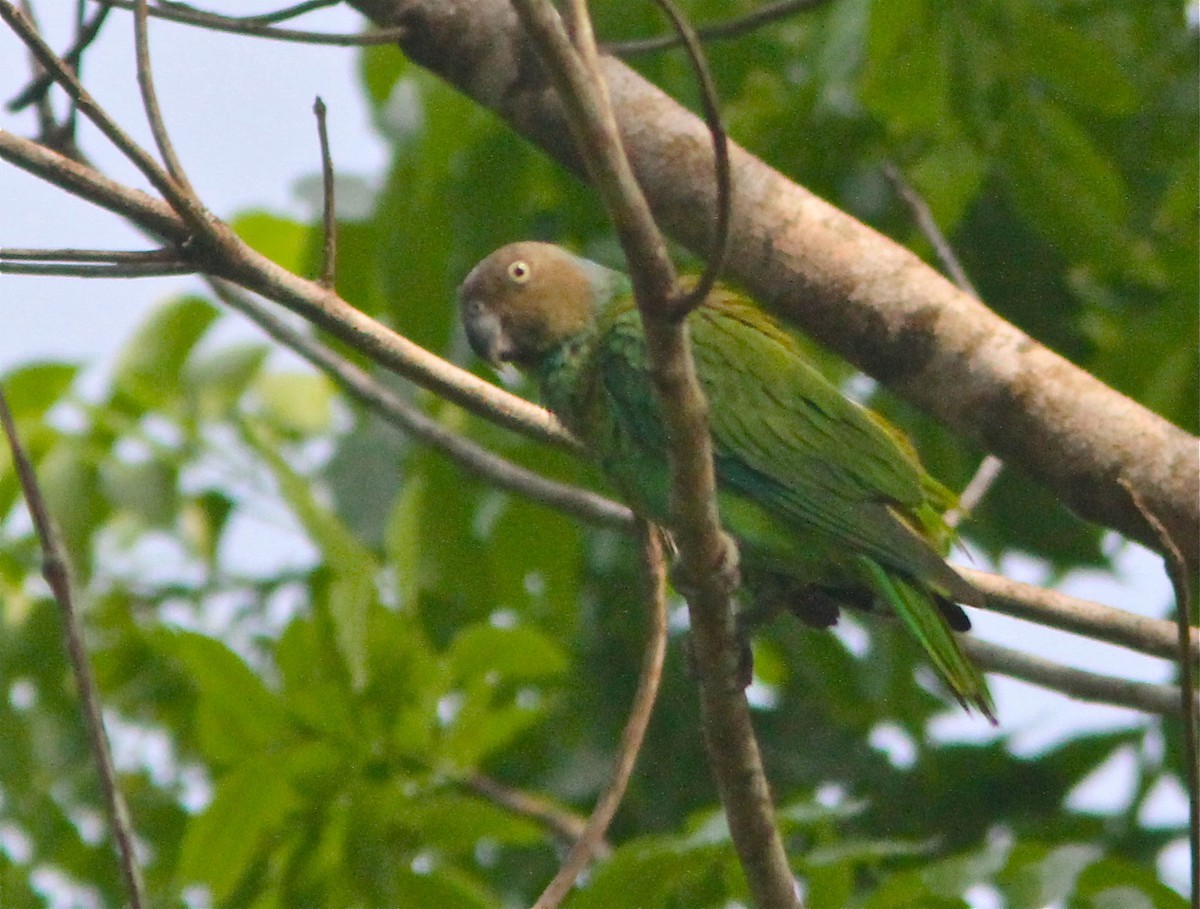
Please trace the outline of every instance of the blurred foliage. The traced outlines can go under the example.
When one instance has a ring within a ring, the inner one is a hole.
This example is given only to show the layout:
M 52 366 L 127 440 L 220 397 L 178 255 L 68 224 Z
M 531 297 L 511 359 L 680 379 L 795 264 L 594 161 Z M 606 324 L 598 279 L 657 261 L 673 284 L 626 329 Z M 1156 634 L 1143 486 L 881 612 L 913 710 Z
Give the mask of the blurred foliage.
M 27 364 L 3 381 L 75 563 L 92 649 L 157 906 L 527 906 L 555 869 L 562 847 L 539 823 L 487 800 L 468 784 L 477 772 L 585 814 L 603 784 L 636 682 L 644 624 L 632 542 L 489 488 L 346 401 L 322 377 L 281 364 L 265 345 L 215 343 L 213 304 L 192 296 L 170 301 L 135 334 L 104 380 L 83 393 L 74 364 Z M 951 5 L 919 0 L 840 0 L 710 50 L 733 136 L 773 165 L 926 256 L 931 253 L 887 188 L 880 166 L 894 160 L 927 198 L 989 305 L 1045 343 L 1185 428 L 1196 431 L 1197 41 L 1178 4 L 1124 4 L 1108 0 L 1001 0 Z M 1184 904 L 1150 869 L 1182 829 L 1139 822 L 1152 791 L 1181 774 L 1177 727 L 1154 722 L 1062 742 L 1034 756 L 1016 756 L 1005 741 L 945 745 L 929 733 L 945 701 L 925 688 L 914 650 L 889 628 L 871 628 L 871 645 L 781 622 L 756 641 L 760 734 L 790 851 L 812 907 L 1172 907 Z M 489 115 L 383 47 L 362 53 L 364 91 L 394 154 L 369 216 L 340 224 L 338 288 L 353 303 L 441 355 L 467 363 L 450 302 L 455 283 L 481 255 L 516 237 L 552 238 L 614 263 L 617 251 L 596 200 Z M 76 888 L 96 905 L 124 904 L 53 606 L 36 576 L 39 560 L 6 451 L 0 471 L 0 906 L 21 909 Z M 631 788 L 609 835 L 615 851 L 568 901 L 568 907 L 724 907 L 746 895 L 707 772 L 682 632 L 673 634 L 661 698 Z M 1007 473 L 967 533 L 989 555 L 1024 550 L 1060 569 L 1107 563 L 1098 536 L 1020 476 Z M 420 391 L 402 390 L 440 421 L 514 459 L 569 482 L 591 482 L 586 467 L 471 418 Z M 245 239 L 286 267 L 312 275 L 320 258 L 319 232 L 272 213 L 251 212 L 234 224 Z M 913 431 L 936 474 L 961 486 L 981 455 L 880 391 L 875 401 Z M 1107 815 L 1068 810 L 1066 797 L 1103 765 L 1132 757 L 1132 795 Z M 651 5 L 598 4 L 600 35 L 612 40 L 661 29 Z M 677 52 L 637 60 L 636 66 L 677 97 L 694 104 L 695 88 Z M 750 4 L 695 0 L 685 5 L 699 23 Z M 890 758 L 880 735 L 909 754 Z M 846 368 L 818 354 L 835 376 Z

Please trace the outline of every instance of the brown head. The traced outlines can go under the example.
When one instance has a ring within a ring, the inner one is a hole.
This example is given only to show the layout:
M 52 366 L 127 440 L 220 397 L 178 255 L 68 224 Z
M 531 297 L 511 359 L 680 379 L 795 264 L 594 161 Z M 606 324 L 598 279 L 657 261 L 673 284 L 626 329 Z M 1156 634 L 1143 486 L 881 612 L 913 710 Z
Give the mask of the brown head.
M 545 355 L 570 338 L 586 331 L 593 323 L 596 310 L 606 304 L 624 281 L 623 275 L 550 244 L 529 241 L 510 244 L 492 253 L 473 268 L 459 287 L 457 295 L 461 318 L 473 351 L 495 367 L 508 361 L 524 369 L 534 369 Z

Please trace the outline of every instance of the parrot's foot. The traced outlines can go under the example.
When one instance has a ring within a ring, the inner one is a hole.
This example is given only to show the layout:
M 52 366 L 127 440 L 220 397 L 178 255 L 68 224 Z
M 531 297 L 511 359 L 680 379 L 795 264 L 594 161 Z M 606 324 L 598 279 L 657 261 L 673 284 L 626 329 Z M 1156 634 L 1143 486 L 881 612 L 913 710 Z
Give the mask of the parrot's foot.
M 710 579 L 726 597 L 731 596 L 740 583 L 739 559 L 737 546 L 732 537 L 722 531 L 719 551 L 710 565 L 695 568 L 686 565 L 680 558 L 672 564 L 670 571 L 671 582 L 678 592 L 691 602 L 696 594 Z

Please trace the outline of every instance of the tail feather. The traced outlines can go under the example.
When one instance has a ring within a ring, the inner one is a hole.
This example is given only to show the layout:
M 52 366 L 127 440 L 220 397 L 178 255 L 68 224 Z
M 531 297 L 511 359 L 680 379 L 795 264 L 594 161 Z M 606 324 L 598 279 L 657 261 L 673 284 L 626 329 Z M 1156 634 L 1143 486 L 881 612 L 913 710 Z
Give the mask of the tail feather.
M 960 649 L 950 625 L 930 593 L 905 578 L 891 574 L 869 557 L 860 557 L 859 562 L 871 587 L 882 600 L 891 606 L 910 632 L 922 646 L 933 665 L 966 709 L 976 708 L 995 724 L 995 708 L 984 676 Z

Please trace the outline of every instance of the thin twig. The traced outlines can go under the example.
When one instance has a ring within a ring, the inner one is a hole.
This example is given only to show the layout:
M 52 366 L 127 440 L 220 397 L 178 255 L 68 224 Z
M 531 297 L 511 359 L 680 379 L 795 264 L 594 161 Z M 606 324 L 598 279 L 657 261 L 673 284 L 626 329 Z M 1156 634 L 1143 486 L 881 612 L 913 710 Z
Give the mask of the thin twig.
M 464 780 L 463 784 L 473 792 L 513 812 L 542 824 L 568 845 L 575 843 L 583 836 L 587 825 L 587 819 L 582 816 L 562 807 L 543 797 L 508 786 L 492 778 L 475 772 Z M 593 856 L 598 859 L 607 858 L 611 853 L 611 846 L 602 838 L 595 846 Z
M 67 65 L 77 69 L 83 53 L 99 34 L 110 10 L 108 6 L 100 8 L 81 29 L 72 44 L 61 58 Z M 48 90 L 55 80 L 44 70 L 7 103 L 6 107 L 12 113 L 16 113 L 35 103 L 39 103 L 47 97 Z
M 730 247 L 730 225 L 733 201 L 733 191 L 729 152 L 729 143 L 718 101 L 715 84 L 702 47 L 694 29 L 672 0 L 654 0 L 665 13 L 684 44 L 700 87 L 702 107 L 706 124 L 712 137 L 716 188 L 716 217 L 713 240 L 705 270 L 696 285 L 678 305 L 678 309 L 684 314 L 704 302 L 721 275 Z
M 732 18 L 723 22 L 696 28 L 694 33 L 703 42 L 735 38 L 796 13 L 817 8 L 825 4 L 829 0 L 781 0 L 767 4 L 748 14 Z M 609 53 L 622 57 L 627 57 L 674 48 L 684 43 L 682 37 L 677 34 L 652 38 L 606 43 L 603 48 Z
M 160 5 L 148 7 L 147 13 L 152 17 L 200 28 L 245 36 L 298 43 L 338 46 L 361 46 L 393 44 L 407 36 L 410 31 L 404 27 L 396 27 L 363 34 L 339 34 L 280 28 L 248 23 L 236 17 L 229 17 L 195 10 Z M 138 0 L 94 0 L 109 6 L 134 11 Z
M 175 151 L 158 102 L 149 50 L 148 21 L 148 0 L 136 0 L 134 8 L 134 23 L 136 75 L 150 129 L 167 171 L 178 185 L 182 193 L 190 197 L 198 209 L 202 207 Z
M 323 194 L 323 229 L 324 233 L 323 264 L 319 282 L 322 286 L 332 289 L 336 283 L 336 257 L 337 235 L 333 162 L 331 157 L 326 118 L 327 108 L 320 96 L 315 99 L 313 110 L 317 122 L 322 168 Z
M 1196 663 L 1190 647 L 1192 599 L 1187 562 L 1174 538 L 1158 518 L 1145 504 L 1131 484 L 1122 476 L 1119 481 L 1129 494 L 1134 504 L 1158 537 L 1162 547 L 1166 569 L 1172 583 L 1176 600 L 1176 619 L 1178 642 L 1176 655 L 1180 674 L 1180 702 L 1184 717 L 1184 739 L 1183 744 L 1186 784 L 1189 796 L 1189 831 L 1191 886 L 1194 901 L 1200 901 L 1200 733 L 1197 720 Z
M 554 877 L 534 905 L 533 909 L 555 909 L 573 886 L 579 875 L 590 862 L 622 799 L 637 759 L 658 691 L 666 648 L 667 632 L 667 602 L 665 562 L 658 528 L 639 520 L 639 532 L 642 542 L 642 575 L 643 597 L 649 609 L 650 629 L 637 689 L 610 774 L 610 780 L 588 820 L 585 830 L 576 841 Z
M 4 393 L 0 388 L 0 421 L 8 438 L 12 457 L 43 554 L 43 574 L 62 612 L 64 638 L 82 705 L 92 751 L 97 767 L 128 896 L 133 909 L 140 909 L 147 905 L 141 869 L 136 856 L 133 827 L 126 802 L 118 781 L 104 724 L 97 687 L 87 653 L 82 622 L 75 601 L 68 556 L 58 531 L 48 511 L 34 471 L 21 443 Z
M 305 1 L 273 12 L 258 15 L 235 17 L 224 17 L 231 21 L 249 25 L 268 25 L 298 17 L 307 13 L 339 4 L 343 0 L 305 0 Z M 159 5 L 163 8 L 180 10 L 185 12 L 204 13 L 190 4 L 168 0 L 159 0 Z
M 919 230 L 932 246 L 944 271 L 960 289 L 979 300 L 979 295 L 950 243 L 938 225 L 924 197 L 909 183 L 900 169 L 894 162 L 888 161 L 883 165 L 883 170 L 894 191 L 905 205 Z M 989 453 L 982 461 L 960 496 L 957 505 L 946 513 L 945 519 L 947 526 L 955 527 L 974 510 L 998 478 L 1004 467 L 1003 461 Z
M 48 249 L 0 247 L 0 260 L 19 261 L 60 262 L 146 263 L 179 262 L 178 251 L 168 248 L 140 251 L 82 249 L 74 248 Z
M 938 226 L 926 201 L 907 180 L 898 166 L 894 162 L 888 161 L 883 164 L 883 171 L 896 193 L 908 209 L 921 233 L 931 244 L 945 272 L 958 287 L 978 300 L 979 294 L 970 280 L 948 241 Z
M 553 481 L 498 456 L 452 431 L 423 413 L 358 367 L 315 339 L 290 325 L 248 294 L 223 281 L 208 279 L 209 285 L 223 302 L 247 316 L 273 338 L 323 371 L 349 394 L 400 428 L 441 451 L 466 470 L 497 486 L 595 524 L 631 531 L 634 525 L 633 515 L 625 506 L 590 491 Z
M 0 259 L 0 274 L 31 276 L 49 276 L 103 279 L 159 277 L 194 274 L 200 270 L 196 264 L 184 261 L 152 263 L 102 264 L 39 263 L 6 262 Z
M 54 54 L 15 6 L 8 0 L 0 0 L 0 16 L 33 53 L 38 61 L 58 84 L 63 87 L 76 106 L 143 174 L 193 230 L 207 231 L 208 220 L 204 211 L 195 207 L 190 196 L 182 191 L 172 177 L 114 121 L 85 89 L 71 70 Z
M 955 506 L 947 511 L 944 516 L 945 524 L 954 529 L 974 510 L 996 481 L 1004 468 L 1004 462 L 991 453 L 984 457 L 976 471 L 960 495 Z
M 1078 669 L 968 635 L 959 635 L 958 641 L 968 655 L 981 667 L 989 671 L 1024 680 L 1048 689 L 1056 690 L 1073 698 L 1124 707 L 1165 716 L 1180 716 L 1180 692 L 1177 686 L 1147 683 L 1109 676 Z

